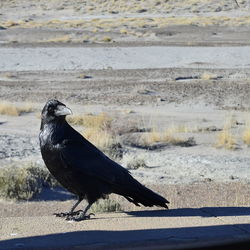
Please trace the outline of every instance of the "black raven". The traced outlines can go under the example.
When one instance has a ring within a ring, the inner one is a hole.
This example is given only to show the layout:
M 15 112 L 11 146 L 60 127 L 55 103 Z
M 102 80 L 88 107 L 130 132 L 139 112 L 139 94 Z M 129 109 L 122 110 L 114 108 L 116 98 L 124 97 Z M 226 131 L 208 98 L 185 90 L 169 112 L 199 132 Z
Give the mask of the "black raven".
M 145 206 L 158 206 L 168 208 L 167 203 L 169 203 L 165 198 L 159 195 L 142 185 L 130 175 L 129 171 L 110 159 L 69 125 L 65 119 L 66 115 L 72 114 L 72 111 L 62 103 L 56 100 L 49 100 L 43 108 L 41 116 L 41 124 L 39 138 L 42 157 L 48 169 L 61 185 L 71 192 L 78 196 L 78 200 L 68 213 L 55 214 L 58 216 L 64 216 L 68 219 L 79 221 L 87 218 L 86 213 L 93 203 L 100 198 L 105 198 L 108 194 L 113 193 L 124 196 L 129 201 L 139 206 L 139 203 Z M 87 200 L 88 204 L 86 208 L 77 212 L 73 211 L 83 199 Z

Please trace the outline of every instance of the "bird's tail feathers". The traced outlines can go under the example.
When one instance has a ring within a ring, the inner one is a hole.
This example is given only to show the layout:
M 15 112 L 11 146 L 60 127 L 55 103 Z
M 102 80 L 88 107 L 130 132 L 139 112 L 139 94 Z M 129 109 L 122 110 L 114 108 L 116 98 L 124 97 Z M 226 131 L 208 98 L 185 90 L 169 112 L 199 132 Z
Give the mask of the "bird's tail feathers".
M 144 205 L 145 206 L 150 206 L 148 207 L 156 206 L 163 207 L 168 209 L 168 208 L 167 204 L 170 202 L 160 195 L 156 193 L 144 186 L 134 179 L 133 182 L 133 184 L 127 186 L 126 188 L 127 189 L 123 191 L 121 195 L 122 195 L 129 201 L 134 203 L 135 205 L 140 206 L 140 204 Z

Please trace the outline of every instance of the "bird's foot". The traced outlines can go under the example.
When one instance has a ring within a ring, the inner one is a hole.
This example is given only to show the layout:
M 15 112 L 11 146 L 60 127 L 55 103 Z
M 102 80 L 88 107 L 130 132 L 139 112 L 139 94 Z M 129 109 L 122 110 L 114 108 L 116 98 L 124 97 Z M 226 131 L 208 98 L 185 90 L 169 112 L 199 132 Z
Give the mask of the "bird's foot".
M 75 221 L 79 221 L 86 220 L 91 218 L 91 215 L 95 216 L 95 214 L 93 213 L 91 213 L 87 215 L 85 215 L 84 211 L 80 210 L 81 211 L 76 211 L 79 213 L 72 215 L 70 215 L 66 217 L 66 220 Z
M 52 214 L 55 215 L 57 217 L 67 217 L 77 215 L 83 210 L 77 210 L 79 211 L 71 212 L 67 212 L 63 213 L 65 212 L 57 213 Z

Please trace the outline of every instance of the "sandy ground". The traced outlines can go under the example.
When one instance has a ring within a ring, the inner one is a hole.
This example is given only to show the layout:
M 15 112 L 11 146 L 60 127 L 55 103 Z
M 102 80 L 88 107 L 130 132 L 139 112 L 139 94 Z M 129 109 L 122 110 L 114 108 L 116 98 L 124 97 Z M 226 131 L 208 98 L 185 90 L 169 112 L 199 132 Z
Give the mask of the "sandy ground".
M 249 126 L 250 93 L 249 88 L 249 40 L 249 2 L 238 0 L 240 7 L 233 1 L 194 1 L 193 5 L 186 1 L 169 1 L 164 6 L 152 0 L 138 6 L 133 0 L 126 10 L 122 0 L 120 6 L 106 6 L 94 1 L 78 2 L 71 5 L 64 1 L 9 1 L 1 2 L 0 21 L 0 101 L 9 101 L 19 106 L 30 102 L 35 112 L 14 117 L 0 114 L 0 167 L 33 161 L 42 164 L 38 142 L 40 121 L 39 114 L 45 102 L 51 98 L 56 98 L 68 105 L 77 114 L 107 112 L 113 119 L 113 127 L 123 148 L 123 158 L 119 161 L 125 168 L 131 160 L 143 158 L 147 167 L 131 171 L 132 175 L 140 181 L 168 198 L 171 203 L 169 212 L 151 212 L 142 217 L 144 209 L 139 210 L 119 197 L 115 197 L 122 205 L 124 211 L 137 211 L 135 215 L 115 214 L 98 214 L 95 219 L 77 224 L 50 217 L 53 212 L 68 210 L 72 202 L 72 197 L 53 189 L 49 195 L 44 193 L 31 202 L 13 202 L 1 201 L 0 210 L 1 240 L 0 247 L 32 247 L 43 244 L 65 243 L 69 237 L 75 240 L 73 245 L 80 245 L 78 235 L 89 232 L 85 245 L 98 248 L 98 244 L 111 244 L 126 243 L 136 237 L 140 240 L 170 239 L 166 244 L 186 243 L 195 240 L 204 240 L 209 231 L 211 237 L 229 238 L 231 234 L 242 237 L 249 236 L 249 197 L 250 165 L 249 148 L 243 141 L 243 135 Z M 144 132 L 134 132 L 134 127 L 144 130 L 155 128 L 159 130 L 175 129 L 175 135 L 183 139 L 192 138 L 195 143 L 191 146 L 164 145 L 153 150 L 145 149 L 133 144 Z M 234 151 L 218 146 L 218 136 L 226 126 L 236 142 Z M 214 216 L 206 218 L 203 213 L 210 213 Z M 117 238 L 116 242 L 103 239 Z M 112 231 L 108 225 L 113 225 Z
M 212 69 L 217 68 L 232 69 L 244 69 L 250 67 L 250 46 L 240 47 L 173 47 L 153 46 L 147 47 L 115 47 L 109 48 L 105 47 L 99 48 L 40 48 L 1 48 L 0 52 L 3 58 L 9 58 L 5 61 L 1 61 L 0 67 L 2 71 L 46 71 L 85 70 L 94 69 L 98 70 L 105 69 L 115 69 L 113 70 L 126 69 L 175 68 L 188 68 L 197 67 L 205 69 L 208 68 Z

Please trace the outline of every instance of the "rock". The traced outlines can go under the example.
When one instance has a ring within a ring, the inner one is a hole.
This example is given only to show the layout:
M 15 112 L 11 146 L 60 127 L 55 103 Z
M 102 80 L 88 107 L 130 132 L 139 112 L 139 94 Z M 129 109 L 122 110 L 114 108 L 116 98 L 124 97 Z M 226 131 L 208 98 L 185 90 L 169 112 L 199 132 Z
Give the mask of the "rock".
M 217 7 L 215 10 L 215 12 L 221 12 L 222 10 L 222 8 L 221 7 Z
M 157 102 L 161 102 L 166 101 L 164 98 L 158 97 L 157 100 Z
M 138 13 L 143 13 L 147 12 L 147 9 L 141 9 L 136 11 Z

